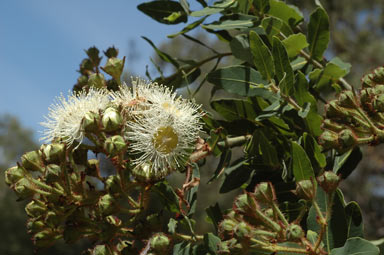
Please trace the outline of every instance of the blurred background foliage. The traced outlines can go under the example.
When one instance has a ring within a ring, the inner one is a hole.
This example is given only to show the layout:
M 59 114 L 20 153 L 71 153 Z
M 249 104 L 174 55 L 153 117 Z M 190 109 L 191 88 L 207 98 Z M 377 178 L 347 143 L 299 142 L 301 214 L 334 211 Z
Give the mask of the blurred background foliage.
M 329 0 L 321 1 L 330 18 L 331 32 L 330 44 L 326 55 L 330 59 L 337 54 L 344 61 L 352 64 L 352 69 L 347 78 L 355 87 L 359 87 L 361 76 L 376 67 L 384 64 L 384 0 L 341 0 L 337 1 Z M 353 197 L 358 202 L 362 209 L 365 223 L 365 232 L 368 239 L 384 238 L 384 146 L 362 148 L 364 156 L 358 167 L 347 181 L 343 182 L 342 187 L 347 200 Z M 14 203 L 16 197 L 10 189 L 5 188 L 4 179 L 4 174 L 0 174 L 0 232 L 2 236 L 0 240 L 0 254 L 14 255 L 35 254 L 79 254 L 86 246 L 80 242 L 75 245 L 56 244 L 52 248 L 35 251 L 25 228 L 26 216 L 23 203 Z M 38 148 L 32 131 L 24 128 L 14 116 L 5 115 L 0 117 L 0 169 L 5 170 L 16 162 L 23 153 Z M 233 192 L 218 196 L 220 183 L 206 184 L 206 180 L 211 176 L 217 163 L 214 158 L 201 169 L 201 182 L 199 192 L 206 199 L 200 200 L 195 218 L 197 222 L 204 221 L 206 207 L 218 202 L 222 208 L 228 208 L 234 196 Z M 201 59 L 212 51 L 201 45 L 196 44 L 186 37 L 179 36 L 174 39 L 165 41 L 158 48 L 172 56 L 182 59 Z M 193 35 L 197 39 L 213 47 L 219 52 L 226 52 L 225 44 L 214 38 L 205 36 L 197 30 Z M 298 5 L 307 18 L 314 7 L 314 1 L 290 0 L 286 2 Z M 205 104 L 205 110 L 209 107 L 207 102 L 210 86 L 204 86 L 204 90 L 199 91 L 195 98 L 197 102 Z M 162 62 L 154 52 L 152 62 L 163 70 L 174 71 L 169 63 Z M 180 182 L 184 176 L 175 174 L 171 178 L 171 182 Z M 126 52 L 128 62 L 136 57 L 133 52 Z M 213 66 L 205 65 L 201 68 L 202 73 L 207 73 Z M 201 224 L 201 227 L 197 226 L 198 232 L 203 233 L 210 230 L 202 227 L 207 224 Z M 126 80 L 135 75 L 127 72 L 124 76 Z M 189 91 L 180 91 L 187 96 Z M 202 81 L 198 80 L 195 85 Z M 152 73 L 155 69 L 150 69 Z

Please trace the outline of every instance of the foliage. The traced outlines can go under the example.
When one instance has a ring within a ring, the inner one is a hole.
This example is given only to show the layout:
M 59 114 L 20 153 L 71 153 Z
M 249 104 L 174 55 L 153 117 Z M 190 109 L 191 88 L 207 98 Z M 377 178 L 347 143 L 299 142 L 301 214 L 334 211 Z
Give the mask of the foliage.
M 318 0 L 306 24 L 302 13 L 297 7 L 278 0 L 222 0 L 209 5 L 203 0 L 196 1 L 202 6 L 196 11 L 191 10 L 188 1 L 154 1 L 139 5 L 139 10 L 161 23 L 170 25 L 194 20 L 181 31 L 169 37 L 184 35 L 199 26 L 229 45 L 229 52 L 219 52 L 212 47 L 206 46 L 213 54 L 202 59 L 179 59 L 163 51 L 145 37 L 161 59 L 174 67 L 175 72 L 169 76 L 160 75 L 155 81 L 170 87 L 192 89 L 191 97 L 208 82 L 214 85 L 209 101 L 216 115 L 205 112 L 203 117 L 205 134 L 197 139 L 193 151 L 181 150 L 188 158 L 180 169 L 177 155 L 171 154 L 178 143 L 177 123 L 187 117 L 180 111 L 187 109 L 186 102 L 173 96 L 167 101 L 157 102 L 157 98 L 134 86 L 132 95 L 120 87 L 125 58 L 119 60 L 117 49 L 110 48 L 104 53 L 108 60 L 102 68 L 98 49 L 92 47 L 86 51 L 88 56 L 80 65 L 80 75 L 74 91 L 116 91 L 108 95 L 113 98 L 125 98 L 109 108 L 87 113 L 78 124 L 82 139 L 67 144 L 67 137 L 56 137 L 51 143 L 23 155 L 20 163 L 5 172 L 6 182 L 22 200 L 27 199 L 28 228 L 37 246 L 47 246 L 60 238 L 71 244 L 85 238 L 95 241 L 95 246 L 88 251 L 92 254 L 347 254 L 353 253 L 379 254 L 379 249 L 372 243 L 364 239 L 362 216 L 358 203 L 345 201 L 338 184 L 349 176 L 361 157 L 359 147 L 364 144 L 375 145 L 383 142 L 383 120 L 384 68 L 378 68 L 371 74 L 364 76 L 361 90 L 357 92 L 344 78 L 350 70 L 350 65 L 336 57 L 328 61 L 324 55 L 330 41 L 329 20 L 327 13 Z M 222 181 L 220 193 L 238 190 L 244 192 L 233 201 L 233 207 L 223 212 L 217 203 L 207 209 L 208 220 L 216 231 L 200 235 L 196 234 L 194 218 L 198 190 L 201 179 L 199 169 L 208 155 L 220 158 L 217 168 L 209 182 Z M 172 156 L 160 164 L 162 173 L 153 168 L 160 156 L 138 165 L 134 164 L 143 158 L 132 153 L 132 129 L 146 118 L 150 118 L 151 127 L 156 133 L 147 143 L 153 143 L 158 155 Z M 164 170 L 167 174 L 176 169 L 185 174 L 185 183 L 180 187 L 171 186 L 164 178 Z M 99 158 L 90 158 L 93 153 L 106 156 L 112 163 L 116 170 L 107 176 L 103 176 Z M 156 129 L 155 123 L 165 116 L 171 124 Z M 235 59 L 222 68 L 218 64 L 230 55 Z M 211 62 L 215 63 L 210 71 L 203 73 L 200 67 Z M 236 146 L 243 150 L 239 158 L 231 159 Z M 336 99 L 327 102 L 321 97 L 325 94 L 337 95 Z M 318 110 L 323 103 L 327 106 L 324 115 Z M 190 39 L 201 45 L 205 44 L 189 35 Z M 111 76 L 107 81 L 102 71 Z M 172 95 L 166 88 L 161 93 Z M 201 76 L 199 84 L 191 86 Z M 89 143 L 83 142 L 83 136 L 89 139 Z M 150 83 L 149 88 L 158 86 Z

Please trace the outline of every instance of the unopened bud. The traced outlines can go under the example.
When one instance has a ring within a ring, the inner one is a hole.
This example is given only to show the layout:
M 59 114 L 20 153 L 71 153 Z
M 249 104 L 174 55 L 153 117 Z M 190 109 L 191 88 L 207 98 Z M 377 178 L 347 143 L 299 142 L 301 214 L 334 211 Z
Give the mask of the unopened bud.
M 356 102 L 354 93 L 350 90 L 346 91 L 344 91 L 340 94 L 338 99 L 339 103 L 340 106 L 350 108 L 354 108 L 356 106 Z
M 26 205 L 25 210 L 28 216 L 34 218 L 39 216 L 45 213 L 47 209 L 47 207 L 36 202 L 36 201 L 32 201 Z
M 220 224 L 220 229 L 223 231 L 227 232 L 232 233 L 234 229 L 237 225 L 239 222 L 236 221 L 232 219 L 224 219 Z
M 258 202 L 267 203 L 274 203 L 272 202 L 276 199 L 274 189 L 271 183 L 269 182 L 263 182 L 256 185 L 254 193 L 255 197 Z
M 286 239 L 289 241 L 299 241 L 303 236 L 304 238 L 304 232 L 300 226 L 296 224 L 290 224 L 286 229 L 285 235 L 286 233 Z
M 273 217 L 274 219 L 274 210 L 271 208 L 269 208 L 264 211 L 264 215 L 267 216 L 267 217 L 272 219 Z
M 46 247 L 52 244 L 52 243 L 56 238 L 56 234 L 49 229 L 46 229 L 35 234 L 32 239 L 33 239 L 34 244 L 39 247 Z
M 98 202 L 98 207 L 100 211 L 103 215 L 110 215 L 116 212 L 117 210 L 117 204 L 115 198 L 109 194 L 107 194 L 101 197 L 100 198 Z
M 13 188 L 15 192 L 20 199 L 25 199 L 33 196 L 35 192 L 34 193 L 34 188 L 32 184 L 25 178 L 23 178 L 16 182 Z
M 44 222 L 42 220 L 30 219 L 27 223 L 27 227 L 28 233 L 35 233 L 40 231 L 47 227 L 46 226 Z
M 139 165 L 138 165 L 132 169 L 132 174 L 135 178 L 136 180 L 140 182 L 149 183 L 156 182 L 164 178 L 169 172 L 170 171 L 154 171 L 154 169 L 152 169 L 152 165 L 149 163 L 143 163 Z
M 114 79 L 119 81 L 120 79 L 120 77 L 123 71 L 124 65 L 124 59 L 122 60 L 115 57 L 113 57 L 108 59 L 106 64 L 103 69 L 103 70 L 114 78 Z
M 31 151 L 26 153 L 21 157 L 22 165 L 26 170 L 31 171 L 38 171 L 43 172 L 44 165 L 42 160 L 40 151 L 36 150 L 37 151 Z
M 338 100 L 333 100 L 326 104 L 325 107 L 326 115 L 328 118 L 341 117 L 345 116 L 346 111 L 345 111 L 343 107 L 339 106 L 339 104 Z
M 105 182 L 105 187 L 108 192 L 112 194 L 118 193 L 121 192 L 120 181 L 120 180 L 119 176 L 115 175 L 110 175 Z
M 235 227 L 234 232 L 235 236 L 241 239 L 245 238 L 249 238 L 251 236 L 253 229 L 253 227 L 245 222 L 243 221 L 242 221 Z
M 339 132 L 345 128 L 345 127 L 337 123 L 332 121 L 329 119 L 325 119 L 322 124 L 322 129 L 328 129 L 335 132 Z
M 94 131 L 98 129 L 98 124 L 99 114 L 91 111 L 92 112 L 87 112 L 84 116 L 82 120 L 82 125 L 85 131 Z
M 107 245 L 96 245 L 90 252 L 91 255 L 113 255 L 112 251 L 110 249 Z
M 316 187 L 313 182 L 312 180 L 303 180 L 296 183 L 296 191 L 297 195 L 307 200 L 313 201 L 312 200 L 315 198 L 316 194 Z
M 334 148 L 338 148 L 339 146 L 339 138 L 338 134 L 334 132 L 329 130 L 325 130 L 320 136 L 318 139 L 320 144 L 326 149 Z
M 61 217 L 54 212 L 52 211 L 50 211 L 46 214 L 45 221 L 48 225 L 52 227 L 56 227 L 60 225 L 61 221 Z
M 384 112 L 384 94 L 381 94 L 380 96 L 379 94 L 373 102 L 373 107 L 376 111 L 383 112 Z
M 46 166 L 45 175 L 46 182 L 49 184 L 60 180 L 61 176 L 61 169 L 59 165 L 54 164 L 50 164 Z
M 27 173 L 26 172 L 22 167 L 18 166 L 15 166 L 10 168 L 5 171 L 5 183 L 10 186 L 10 185 L 14 184 L 21 179 L 24 178 Z
M 104 144 L 104 148 L 109 155 L 111 156 L 115 156 L 117 155 L 125 149 L 126 149 L 126 143 L 123 137 L 119 135 L 114 135 L 116 136 L 108 137 L 106 140 Z
M 150 238 L 149 243 L 150 241 L 150 246 L 153 251 L 157 253 L 162 254 L 167 251 L 170 244 L 170 240 L 168 236 L 163 233 L 157 233 Z
M 58 143 L 54 143 L 52 144 L 47 144 L 49 145 L 43 144 L 41 147 L 42 154 L 44 158 L 45 161 L 49 163 L 60 163 L 61 161 L 65 156 L 65 145 L 63 144 Z
M 105 130 L 105 131 L 109 132 L 114 131 L 120 127 L 122 123 L 122 119 L 120 114 L 115 108 L 109 107 L 111 108 L 107 108 L 104 113 L 102 119 L 102 123 Z
M 99 88 L 104 88 L 106 86 L 106 82 L 103 74 L 101 73 L 94 73 L 90 75 L 88 79 L 88 84 L 90 87 Z
M 331 171 L 325 171 L 322 175 L 317 178 L 320 186 L 324 189 L 325 192 L 329 193 L 334 192 L 337 188 L 341 180 L 339 176 L 333 172 Z
M 343 148 L 347 148 L 352 147 L 357 144 L 357 138 L 353 131 L 349 129 L 343 129 L 339 134 L 338 142 Z
M 247 215 L 253 215 L 253 212 L 259 207 L 252 194 L 248 193 L 246 193 L 239 195 L 235 200 L 234 205 L 234 209 L 237 213 L 241 213 Z

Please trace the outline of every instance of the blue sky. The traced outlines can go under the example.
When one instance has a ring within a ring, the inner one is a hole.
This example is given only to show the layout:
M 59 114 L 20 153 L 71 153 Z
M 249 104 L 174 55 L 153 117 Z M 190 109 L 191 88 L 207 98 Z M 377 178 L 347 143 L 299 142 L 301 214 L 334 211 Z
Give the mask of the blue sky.
M 156 44 L 168 39 L 166 35 L 174 33 L 182 29 L 187 24 L 183 24 L 169 26 L 158 23 L 137 10 L 136 6 L 143 1 L 131 0 L 116 0 L 110 1 L 102 0 L 67 0 L 63 1 L 41 0 L 2 0 L 0 6 L 0 114 L 9 113 L 18 117 L 23 125 L 35 131 L 35 138 L 39 138 L 38 130 L 44 130 L 38 123 L 44 120 L 43 116 L 48 113 L 48 108 L 53 101 L 61 92 L 66 94 L 72 87 L 79 75 L 76 71 L 82 59 L 86 56 L 84 50 L 94 45 L 101 50 L 106 50 L 109 46 L 114 45 L 120 50 L 120 56 L 127 55 L 129 51 L 129 40 L 136 41 L 136 48 L 140 57 L 133 63 L 129 63 L 125 66 L 133 73 L 144 76 L 146 65 L 151 65 L 149 58 L 153 53 L 152 48 L 139 36 L 146 36 Z

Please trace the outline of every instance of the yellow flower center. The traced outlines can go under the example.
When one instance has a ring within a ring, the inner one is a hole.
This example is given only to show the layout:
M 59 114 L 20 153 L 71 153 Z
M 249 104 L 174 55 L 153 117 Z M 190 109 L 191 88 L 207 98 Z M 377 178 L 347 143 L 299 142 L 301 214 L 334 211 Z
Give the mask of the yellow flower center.
M 178 137 L 173 128 L 169 126 L 162 126 L 164 127 L 159 127 L 154 135 L 153 140 L 154 146 L 157 151 L 167 154 L 173 151 L 176 147 L 178 143 Z

